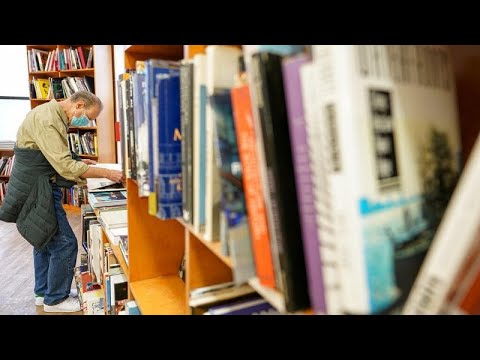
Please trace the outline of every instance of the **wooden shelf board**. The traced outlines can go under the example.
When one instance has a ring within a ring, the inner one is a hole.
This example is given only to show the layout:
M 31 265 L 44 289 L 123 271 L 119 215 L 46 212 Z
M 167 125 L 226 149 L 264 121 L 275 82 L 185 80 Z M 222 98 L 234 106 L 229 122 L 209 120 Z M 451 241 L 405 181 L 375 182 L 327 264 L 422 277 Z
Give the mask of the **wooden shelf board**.
M 57 71 L 60 73 L 67 74 L 67 75 L 71 73 L 92 73 L 94 72 L 94 68 L 88 68 L 86 69 L 75 69 L 61 70 Z
M 125 69 L 134 69 L 136 60 L 146 60 L 152 58 L 171 60 L 177 61 L 183 59 L 183 45 L 130 45 L 125 48 Z
M 259 280 L 256 277 L 249 280 L 248 283 L 251 287 L 281 313 L 286 313 L 285 303 L 283 295 L 278 290 L 266 287 L 260 284 Z
M 44 75 L 58 75 L 59 71 L 35 71 L 33 72 L 29 72 L 30 77 L 31 76 Z
M 34 49 L 44 50 L 48 51 L 55 50 L 57 47 L 57 45 L 27 45 L 27 49 L 29 50 Z
M 80 154 L 79 156 L 83 158 L 92 159 L 97 159 L 98 157 L 99 156 L 91 155 L 86 155 Z
M 130 282 L 129 287 L 143 315 L 182 315 L 186 314 L 186 294 L 184 282 L 176 275 L 167 275 L 145 280 Z
M 8 175 L 0 175 L 0 180 L 5 180 L 10 178 L 10 176 Z
M 97 130 L 97 127 L 81 127 L 75 126 L 71 126 L 70 125 L 69 130 L 83 130 L 88 131 Z
M 196 232 L 193 226 L 184 222 L 184 220 L 180 218 L 176 219 L 192 234 L 200 241 L 224 263 L 230 268 L 233 269 L 233 266 L 231 258 L 222 254 L 221 251 L 221 245 L 220 241 L 210 242 L 211 241 L 206 241 L 200 233 Z

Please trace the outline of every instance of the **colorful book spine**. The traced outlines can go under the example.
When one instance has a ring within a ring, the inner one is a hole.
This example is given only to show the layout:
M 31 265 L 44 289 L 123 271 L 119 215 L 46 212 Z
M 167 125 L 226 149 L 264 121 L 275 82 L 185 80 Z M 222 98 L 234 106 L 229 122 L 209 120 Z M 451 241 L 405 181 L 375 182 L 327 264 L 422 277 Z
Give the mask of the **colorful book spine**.
M 299 210 L 305 259 L 310 300 L 314 311 L 320 313 L 326 313 L 325 293 L 320 252 L 320 242 L 314 201 L 313 176 L 310 165 L 311 161 L 308 148 L 307 135 L 302 98 L 302 91 L 300 79 L 300 67 L 309 62 L 310 58 L 306 54 L 290 58 L 286 58 L 283 62 L 283 74 L 285 97 L 288 115 L 289 129 Z
M 262 285 L 273 288 L 275 287 L 275 276 L 272 257 L 265 204 L 263 197 L 263 190 L 261 181 L 257 147 L 251 107 L 250 93 L 248 85 L 232 88 L 232 101 L 239 153 L 243 171 L 243 181 L 251 235 L 257 276 Z
M 182 187 L 181 144 L 182 136 L 180 131 L 181 127 L 180 118 L 180 82 L 179 78 L 180 74 L 178 69 L 170 69 L 168 74 L 160 74 L 156 76 L 159 78 L 158 85 L 158 99 L 159 103 L 158 110 L 158 135 L 159 160 L 158 165 L 157 212 L 157 217 L 161 219 L 169 219 L 181 217 L 183 212 L 182 207 Z

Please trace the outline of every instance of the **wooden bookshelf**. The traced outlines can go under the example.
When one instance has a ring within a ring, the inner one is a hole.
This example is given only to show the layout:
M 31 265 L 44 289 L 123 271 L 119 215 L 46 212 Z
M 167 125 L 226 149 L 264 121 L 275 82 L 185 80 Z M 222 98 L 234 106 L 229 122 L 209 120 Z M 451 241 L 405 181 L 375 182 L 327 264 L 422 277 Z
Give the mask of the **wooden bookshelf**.
M 145 60 L 151 58 L 155 58 L 169 60 L 178 60 L 182 59 L 183 55 L 183 45 L 127 45 L 125 49 L 125 69 L 134 69 L 136 60 Z
M 69 126 L 69 131 L 96 131 L 97 129 L 97 127 L 91 127 L 87 126 L 85 127 Z
M 129 284 L 132 293 L 143 315 L 182 315 L 186 314 L 185 307 L 186 300 L 185 295 L 185 286 L 182 280 L 177 275 L 166 275 L 149 279 L 131 282 Z
M 7 156 L 10 157 L 14 155 L 14 150 L 12 149 L 0 148 L 0 160 L 3 156 Z M 6 182 L 10 179 L 10 175 L 0 175 L 0 180 L 4 182 Z
M 148 198 L 139 198 L 136 180 L 127 180 L 130 265 L 128 269 L 131 292 L 143 314 L 189 314 L 188 298 L 191 290 L 201 287 L 232 280 L 232 258 L 222 255 L 220 242 L 208 242 L 190 225 L 179 219 L 164 221 L 148 215 Z M 480 94 L 480 46 L 459 45 L 450 47 L 453 61 L 458 98 L 458 105 L 464 156 L 466 160 L 480 129 L 480 109 L 477 105 Z M 125 70 L 135 69 L 135 61 L 152 58 L 172 60 L 191 58 L 196 54 L 205 52 L 206 45 L 127 45 L 124 50 Z M 280 291 L 262 286 L 256 277 L 249 281 L 250 286 L 282 313 L 286 311 L 284 298 Z M 178 268 L 184 255 L 186 260 L 186 277 L 184 282 L 178 277 Z M 312 314 L 312 310 L 307 310 L 298 313 Z
M 83 154 L 79 154 L 79 155 L 81 158 L 90 159 L 97 160 L 98 158 L 98 156 L 92 155 Z
M 189 232 L 191 236 L 195 238 L 199 241 L 213 253 L 217 257 L 226 265 L 230 268 L 233 268 L 232 261 L 230 257 L 222 254 L 220 241 L 213 242 L 205 240 L 202 235 L 195 230 L 192 225 L 188 224 L 184 220 L 179 218 L 180 219 L 176 219 L 186 228 L 184 229 Z
M 100 98 L 103 103 L 104 107 L 101 113 L 96 120 L 97 126 L 88 128 L 89 131 L 95 132 L 97 136 L 98 152 L 98 156 L 81 155 L 80 157 L 94 159 L 104 163 L 116 163 L 116 148 L 114 127 L 115 121 L 114 95 L 113 82 L 113 51 L 111 45 L 27 45 L 25 50 L 37 49 L 46 51 L 59 50 L 80 46 L 85 49 L 92 47 L 93 53 L 93 68 L 61 70 L 55 71 L 29 71 L 29 80 L 36 78 L 48 79 L 50 77 L 77 77 L 89 76 L 93 77 L 95 85 L 94 93 Z M 32 109 L 40 105 L 51 101 L 51 99 L 45 99 L 31 98 L 30 103 Z M 78 128 L 78 130 L 87 130 L 87 128 Z M 26 58 L 28 67 L 28 55 Z M 65 99 L 55 99 L 61 101 Z
M 109 243 L 116 258 L 120 265 L 120 266 L 125 274 L 128 275 L 128 264 L 127 264 L 119 246 L 120 245 L 115 245 L 107 234 L 102 224 L 102 242 L 105 243 Z M 96 213 L 98 217 L 98 210 Z

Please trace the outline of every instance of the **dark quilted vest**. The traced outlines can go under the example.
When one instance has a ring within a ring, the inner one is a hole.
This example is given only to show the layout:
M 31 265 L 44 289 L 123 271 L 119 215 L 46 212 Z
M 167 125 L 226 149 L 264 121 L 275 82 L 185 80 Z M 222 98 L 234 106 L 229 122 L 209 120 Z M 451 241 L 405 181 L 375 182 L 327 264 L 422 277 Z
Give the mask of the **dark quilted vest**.
M 49 242 L 56 232 L 58 227 L 55 211 L 52 190 L 49 180 L 56 172 L 44 156 L 41 151 L 32 149 L 19 148 L 15 148 L 15 159 L 3 205 L 0 208 L 0 220 L 7 222 L 15 222 L 20 233 L 31 245 L 38 249 L 42 249 Z M 57 173 L 57 186 L 71 187 L 74 183 L 61 178 Z

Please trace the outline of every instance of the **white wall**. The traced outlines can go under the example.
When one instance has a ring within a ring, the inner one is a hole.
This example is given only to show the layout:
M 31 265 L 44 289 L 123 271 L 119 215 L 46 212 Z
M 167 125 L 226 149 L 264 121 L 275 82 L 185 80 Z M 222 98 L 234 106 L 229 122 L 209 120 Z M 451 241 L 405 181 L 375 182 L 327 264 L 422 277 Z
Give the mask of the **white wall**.
M 4 96 L 29 97 L 28 73 L 26 45 L 0 45 L 0 68 L 3 69 L 0 90 L 0 97 Z M 15 140 L 18 128 L 26 115 L 30 109 L 30 104 L 29 100 L 20 100 L 0 99 L 0 140 Z

